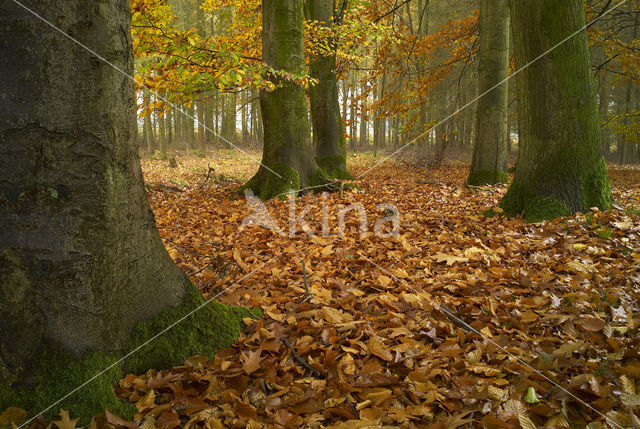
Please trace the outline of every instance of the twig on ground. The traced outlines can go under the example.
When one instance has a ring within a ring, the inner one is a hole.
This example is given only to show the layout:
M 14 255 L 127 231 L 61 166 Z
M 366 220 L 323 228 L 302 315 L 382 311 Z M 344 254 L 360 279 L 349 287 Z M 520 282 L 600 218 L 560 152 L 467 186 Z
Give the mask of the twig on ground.
M 208 168 L 207 175 L 204 182 L 201 184 L 199 188 L 200 190 L 204 188 L 204 187 L 207 183 L 213 170 L 214 174 L 215 177 L 215 169 L 208 165 Z
M 307 360 L 300 356 L 296 351 L 293 345 L 289 342 L 287 338 L 282 338 L 281 340 L 284 345 L 290 350 L 295 361 L 302 367 L 306 370 L 310 371 L 315 377 L 321 379 L 325 379 L 325 375 L 316 368 L 315 368 L 308 363 Z

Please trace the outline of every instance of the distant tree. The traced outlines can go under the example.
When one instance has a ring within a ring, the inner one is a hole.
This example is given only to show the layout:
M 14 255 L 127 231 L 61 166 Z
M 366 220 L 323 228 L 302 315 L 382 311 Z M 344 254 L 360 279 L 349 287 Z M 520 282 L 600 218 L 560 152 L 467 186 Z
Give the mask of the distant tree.
M 145 192 L 135 143 L 136 111 L 133 82 L 116 69 L 97 58 L 9 0 L 0 0 L 0 39 L 4 41 L 0 64 L 0 189 L 0 371 L 0 411 L 12 405 L 38 413 L 115 362 L 125 354 L 163 330 L 205 302 L 195 287 L 172 261 L 161 242 Z M 200 353 L 211 355 L 219 348 L 233 342 L 241 325 L 241 314 L 220 304 L 210 303 L 58 405 L 76 416 L 86 418 L 108 407 L 112 412 L 123 413 L 128 409 L 112 392 L 124 370 L 139 372 L 181 363 L 189 355 Z M 130 76 L 133 72 L 129 0 L 114 0 L 103 4 L 89 0 L 49 1 L 32 0 L 28 7 L 99 53 Z
M 321 186 L 327 183 L 327 175 L 317 164 L 313 155 L 305 89 L 294 77 L 305 75 L 305 65 L 303 23 L 303 0 L 264 0 L 262 4 L 263 18 L 262 40 L 263 60 L 271 69 L 292 74 L 295 79 L 285 79 L 280 75 L 272 74 L 273 83 L 275 87 L 272 91 L 262 90 L 260 94 L 260 103 L 264 134 L 264 143 L 262 164 L 254 177 L 244 185 L 263 199 L 269 199 L 287 192 L 313 186 Z
M 585 31 L 580 31 L 553 51 L 534 62 L 518 74 L 517 83 L 520 151 L 514 179 L 500 205 L 508 214 L 523 214 L 529 222 L 555 218 L 594 207 L 605 209 L 610 208 L 611 190 L 609 178 L 603 157 L 595 92 Z M 517 68 L 521 68 L 585 26 L 583 0 L 541 1 L 511 0 L 511 15 Z
M 478 101 L 476 113 L 477 117 L 476 138 L 468 183 L 473 185 L 508 183 L 507 164 L 507 143 L 508 135 L 507 124 L 508 102 L 508 84 L 506 80 L 508 76 L 509 52 L 509 0 L 482 0 L 480 12 L 480 41 L 478 70 L 479 86 L 479 93 L 484 95 Z M 498 83 L 505 82 L 493 89 Z

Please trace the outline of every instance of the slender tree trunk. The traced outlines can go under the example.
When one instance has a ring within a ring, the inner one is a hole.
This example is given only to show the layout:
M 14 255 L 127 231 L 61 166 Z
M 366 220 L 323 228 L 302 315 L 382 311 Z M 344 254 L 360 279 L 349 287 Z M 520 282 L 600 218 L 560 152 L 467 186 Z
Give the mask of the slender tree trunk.
M 611 98 L 610 83 L 608 79 L 608 72 L 604 71 L 601 77 L 600 82 L 599 105 L 599 116 L 601 123 L 601 134 L 603 151 L 605 158 L 610 155 L 610 135 L 607 123 L 609 114 L 609 105 Z
M 187 115 L 185 117 L 185 142 L 187 150 L 191 150 L 195 148 L 195 104 L 191 103 L 189 107 L 186 110 Z
M 167 144 L 166 131 L 165 112 L 158 112 L 158 118 L 159 130 L 158 134 L 159 148 L 159 159 L 165 160 L 167 156 Z
M 606 209 L 610 206 L 611 188 L 602 150 L 597 107 L 586 33 L 582 31 L 522 71 L 518 76 L 518 93 L 520 152 L 514 179 L 501 203 L 502 208 L 509 214 L 523 214 L 528 221 L 538 221 L 567 215 L 594 207 Z M 517 68 L 527 64 L 585 25 L 583 0 L 533 1 L 511 0 L 511 15 Z
M 196 102 L 198 128 L 197 143 L 198 149 L 203 155 L 206 149 L 205 142 L 206 144 L 205 129 L 205 111 L 204 106 L 205 102 L 201 101 Z
M 67 410 L 86 425 L 90 416 L 107 409 L 122 414 L 127 406 L 112 393 L 124 370 L 138 372 L 180 363 L 193 353 L 213 354 L 217 348 L 231 344 L 237 334 L 242 315 L 213 302 L 120 363 L 118 359 L 205 302 L 192 284 L 172 261 L 162 244 L 148 203 L 134 139 L 136 123 L 133 82 L 118 70 L 133 76 L 129 0 L 113 0 L 106 4 L 85 0 L 54 1 L 30 0 L 29 8 L 102 55 L 120 70 L 114 69 L 26 12 L 12 1 L 2 0 L 0 4 L 0 39 L 5 41 L 0 61 L 0 176 L 0 365 L 0 410 L 13 405 L 33 413 L 43 410 L 112 364 L 112 368 L 52 408 Z
M 507 164 L 507 125 L 508 103 L 508 82 L 504 82 L 478 100 L 477 113 L 477 132 L 470 172 L 467 182 L 472 185 L 508 183 Z M 479 93 L 483 94 L 508 77 L 509 49 L 509 0 L 481 0 L 480 17 L 480 47 L 478 71 L 479 81 Z
M 309 69 L 310 76 L 318 81 L 309 91 L 314 143 L 317 164 L 332 178 L 347 179 L 353 178 L 346 168 L 346 146 L 344 128 L 340 112 L 337 77 L 335 72 L 336 62 L 335 51 L 331 41 L 330 45 L 333 53 L 329 55 L 315 57 L 310 60 Z M 305 0 L 305 10 L 307 19 L 318 22 L 320 26 L 329 27 L 334 13 L 334 0 Z M 344 108 L 346 112 L 346 95 L 344 90 L 343 93 Z M 347 90 L 347 83 L 345 79 L 344 84 Z
M 317 164 L 313 156 L 305 90 L 302 86 L 294 82 L 276 80 L 277 88 L 270 92 L 264 91 L 260 92 L 260 104 L 264 130 L 264 144 L 262 164 L 254 177 L 243 186 L 266 200 L 302 188 L 321 185 L 327 182 L 327 175 Z M 263 26 L 262 31 L 263 61 L 272 68 L 300 74 L 304 73 L 305 67 L 303 21 L 303 0 L 262 0 Z
M 171 108 L 166 112 L 166 119 L 167 141 L 167 145 L 171 147 L 173 143 L 173 128 L 174 110 L 175 109 Z
M 174 133 L 176 146 L 182 139 L 182 132 L 183 128 L 182 124 L 183 116 L 184 116 L 180 109 L 176 108 L 174 108 L 174 115 L 173 113 L 174 121 Z
M 146 146 L 148 156 L 153 156 L 157 148 L 152 127 L 151 119 L 151 115 L 147 114 L 143 120 L 144 134 L 146 142 Z M 145 94 L 143 98 L 145 106 L 148 106 L 150 103 L 150 95 L 148 91 L 144 90 Z

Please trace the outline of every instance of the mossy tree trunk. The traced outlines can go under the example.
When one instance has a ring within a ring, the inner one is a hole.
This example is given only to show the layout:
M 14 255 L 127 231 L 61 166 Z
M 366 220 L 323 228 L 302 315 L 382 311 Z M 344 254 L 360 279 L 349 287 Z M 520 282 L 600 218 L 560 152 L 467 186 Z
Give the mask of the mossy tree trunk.
M 326 55 L 318 55 L 311 59 L 309 65 L 309 73 L 311 77 L 317 80 L 316 84 L 309 88 L 309 92 L 311 111 L 311 118 L 314 132 L 313 137 L 317 164 L 331 177 L 341 179 L 352 179 L 346 165 L 346 143 L 343 122 L 341 117 L 338 90 L 338 82 L 335 70 L 336 66 L 336 59 L 334 42 L 330 41 Z M 335 0 L 305 0 L 305 14 L 307 19 L 311 21 L 317 21 L 320 26 L 329 27 L 333 24 L 333 18 L 335 6 Z M 344 104 L 346 110 L 346 94 Z
M 476 138 L 468 183 L 472 185 L 508 183 L 507 164 L 507 144 L 508 82 L 504 82 L 479 99 L 476 112 L 477 122 L 477 131 Z M 480 7 L 480 48 L 478 69 L 479 87 L 479 93 L 483 94 L 506 79 L 508 75 L 509 53 L 509 0 L 482 0 Z
M 0 60 L 0 141 L 0 349 L 0 410 L 14 405 L 33 413 L 44 409 L 204 302 L 194 286 L 172 261 L 161 242 L 146 195 L 135 143 L 136 111 L 133 81 L 8 0 L 0 3 L 0 38 L 6 42 Z M 124 412 L 125 406 L 112 391 L 124 369 L 136 372 L 182 362 L 183 357 L 197 353 L 211 353 L 233 341 L 241 324 L 238 313 L 215 302 L 210 304 L 59 404 L 51 410 L 68 409 L 74 416 L 86 418 L 108 407 L 112 412 Z M 133 76 L 129 0 L 72 0 L 66 1 L 32 0 L 28 7 L 93 49 L 122 70 Z
M 317 164 L 314 158 L 311 142 L 310 126 L 307 110 L 305 89 L 296 82 L 286 81 L 275 81 L 277 88 L 270 92 L 264 91 L 260 92 L 260 105 L 264 134 L 264 143 L 262 164 L 254 177 L 244 185 L 261 198 L 266 200 L 285 193 L 313 186 L 319 186 L 328 182 L 327 175 Z M 262 4 L 263 24 L 262 32 L 263 50 L 263 60 L 271 68 L 304 75 L 305 69 L 303 26 L 303 0 L 264 0 Z
M 594 207 L 606 209 L 610 206 L 611 188 L 602 152 L 597 105 L 587 42 L 586 33 L 582 31 L 519 73 L 517 83 L 520 150 L 514 179 L 501 203 L 502 208 L 509 214 L 523 214 L 529 222 L 555 218 Z M 511 16 L 517 67 L 521 68 L 572 34 L 585 26 L 583 0 L 561 0 L 533 1 L 511 0 Z

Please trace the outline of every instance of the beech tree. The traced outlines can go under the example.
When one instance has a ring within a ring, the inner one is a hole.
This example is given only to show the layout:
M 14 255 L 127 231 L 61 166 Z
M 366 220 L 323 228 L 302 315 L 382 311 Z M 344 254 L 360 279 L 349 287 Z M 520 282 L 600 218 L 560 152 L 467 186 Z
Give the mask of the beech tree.
M 136 110 L 132 80 L 9 0 L 0 2 L 0 39 L 4 41 L 0 67 L 0 264 L 0 409 L 17 405 L 31 413 L 41 411 L 205 302 L 200 294 L 170 258 L 161 241 L 146 196 L 135 142 Z M 106 408 L 124 414 L 128 408 L 112 392 L 124 370 L 139 372 L 181 363 L 184 358 L 197 353 L 210 354 L 234 341 L 246 312 L 211 302 L 58 405 L 76 416 L 88 417 Z M 129 0 L 96 3 L 90 0 L 49 1 L 32 0 L 28 7 L 101 55 L 129 76 L 133 74 Z
M 334 43 L 329 43 L 328 52 L 317 55 L 310 59 L 309 68 L 309 75 L 318 81 L 309 90 L 313 136 L 317 164 L 331 177 L 341 179 L 352 179 L 346 165 L 346 142 L 343 123 L 341 118 L 336 71 L 336 59 Z M 305 5 L 305 13 L 308 20 L 315 21 L 323 27 L 330 27 L 334 18 L 335 0 L 306 0 Z
M 507 143 L 508 135 L 507 124 L 508 102 L 508 84 L 505 80 L 508 76 L 509 52 L 509 0 L 482 0 L 480 8 L 480 43 L 478 73 L 479 83 L 479 93 L 484 95 L 478 100 L 476 138 L 468 183 L 473 185 L 508 183 L 507 164 Z M 492 89 L 501 82 L 503 83 Z
M 583 0 L 543 1 L 511 0 L 511 16 L 517 69 L 538 59 L 518 74 L 517 86 L 520 151 L 514 179 L 501 203 L 501 207 L 509 214 L 523 214 L 529 222 L 555 218 L 594 207 L 605 209 L 610 208 L 611 188 L 602 150 L 598 113 L 586 34 L 584 29 L 541 58 L 537 58 L 574 33 L 585 27 Z
M 260 103 L 264 134 L 262 163 L 255 176 L 243 186 L 250 189 L 262 199 L 269 199 L 285 193 L 312 186 L 321 186 L 328 182 L 328 176 L 318 165 L 314 159 L 311 139 L 310 126 L 307 109 L 305 88 L 297 81 L 284 79 L 275 74 L 270 77 L 277 87 L 273 91 L 261 90 L 260 95 Z M 262 5 L 263 24 L 262 29 L 262 59 L 272 70 L 280 70 L 300 76 L 305 74 L 304 36 L 303 31 L 303 0 L 263 0 Z

